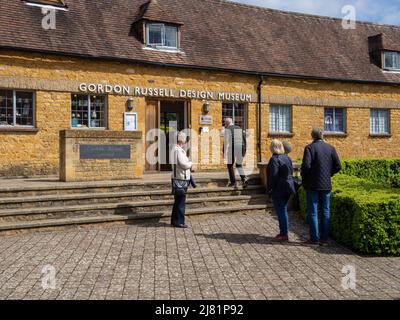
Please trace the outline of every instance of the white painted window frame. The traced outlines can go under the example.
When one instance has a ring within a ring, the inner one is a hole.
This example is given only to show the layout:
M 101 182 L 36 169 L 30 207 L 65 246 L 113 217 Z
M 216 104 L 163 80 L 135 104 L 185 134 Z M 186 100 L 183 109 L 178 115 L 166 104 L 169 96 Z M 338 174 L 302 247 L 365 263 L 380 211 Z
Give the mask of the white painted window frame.
M 384 51 L 382 54 L 383 68 L 384 70 L 395 71 L 400 71 L 400 68 L 398 68 L 388 67 L 386 64 L 386 54 L 395 54 L 399 56 L 399 60 L 400 58 L 400 52 L 392 51 Z
M 179 34 L 179 27 L 170 25 L 163 23 L 146 22 L 146 46 L 153 49 L 160 49 L 176 51 L 179 47 L 179 37 L 178 32 Z M 149 43 L 150 35 L 149 37 L 150 30 L 150 26 L 160 26 L 161 28 L 161 44 L 151 44 Z M 166 46 L 165 43 L 165 31 L 166 27 L 171 27 L 175 28 L 176 32 L 175 34 L 176 38 L 176 47 Z

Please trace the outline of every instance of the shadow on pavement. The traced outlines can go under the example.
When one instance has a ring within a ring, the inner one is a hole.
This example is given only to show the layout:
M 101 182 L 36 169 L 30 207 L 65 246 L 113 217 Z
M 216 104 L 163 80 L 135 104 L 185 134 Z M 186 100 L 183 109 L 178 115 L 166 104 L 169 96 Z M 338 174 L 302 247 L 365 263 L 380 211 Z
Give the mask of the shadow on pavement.
M 281 242 L 275 241 L 274 237 L 270 236 L 265 236 L 258 234 L 242 234 L 226 233 L 204 234 L 198 233 L 194 236 L 200 236 L 212 239 L 226 240 L 228 242 L 236 244 L 258 244 L 273 245 L 288 246 L 297 247 L 310 248 L 322 254 L 342 254 L 355 255 L 357 254 L 344 247 L 330 240 L 328 246 L 308 246 L 304 245 L 301 241 L 297 241 Z

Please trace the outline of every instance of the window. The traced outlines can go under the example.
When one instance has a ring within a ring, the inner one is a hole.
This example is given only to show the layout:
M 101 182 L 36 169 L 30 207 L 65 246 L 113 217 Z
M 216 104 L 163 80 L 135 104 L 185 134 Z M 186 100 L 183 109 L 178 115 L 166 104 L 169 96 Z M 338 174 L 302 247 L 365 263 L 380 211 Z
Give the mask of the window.
M 234 124 L 242 128 L 243 129 L 247 129 L 247 106 L 246 104 L 236 103 L 223 103 L 222 106 L 222 122 L 224 127 L 225 118 L 232 118 Z
M 147 45 L 151 47 L 155 47 L 156 48 L 161 47 L 177 49 L 178 45 L 178 28 L 175 26 L 168 25 L 156 23 L 147 24 Z
M 324 130 L 327 132 L 345 133 L 345 109 L 341 108 L 325 108 L 324 123 Z
M 80 95 L 76 94 L 72 95 L 71 104 L 71 128 L 106 128 L 106 96 L 90 95 Z
M 396 70 L 400 71 L 400 52 L 384 52 L 384 69 L 392 70 Z
M 12 90 L 0 90 L 0 126 L 27 126 L 34 127 L 34 93 L 32 92 Z
M 385 109 L 373 109 L 371 110 L 370 119 L 370 128 L 371 134 L 388 134 L 390 133 L 389 128 L 389 110 Z
M 269 122 L 269 131 L 273 133 L 291 133 L 291 127 L 292 129 L 291 120 L 291 106 L 283 105 L 271 105 L 270 107 Z

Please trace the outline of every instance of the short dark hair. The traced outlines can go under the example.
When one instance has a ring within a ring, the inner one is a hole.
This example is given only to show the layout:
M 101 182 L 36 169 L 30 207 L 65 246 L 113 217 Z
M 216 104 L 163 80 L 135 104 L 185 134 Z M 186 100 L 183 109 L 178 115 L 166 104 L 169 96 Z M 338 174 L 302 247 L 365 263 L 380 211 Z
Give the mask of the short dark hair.
M 285 154 L 288 154 L 292 152 L 292 146 L 290 142 L 288 141 L 284 141 L 282 142 L 285 152 Z
M 311 134 L 311 135 L 314 140 L 318 140 L 323 139 L 323 130 L 319 128 L 313 128 Z

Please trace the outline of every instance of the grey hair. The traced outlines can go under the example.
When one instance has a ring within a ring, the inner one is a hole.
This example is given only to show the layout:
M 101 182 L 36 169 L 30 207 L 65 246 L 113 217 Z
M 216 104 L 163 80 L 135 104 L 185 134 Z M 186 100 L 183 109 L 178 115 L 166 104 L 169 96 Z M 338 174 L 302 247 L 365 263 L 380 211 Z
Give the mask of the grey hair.
M 178 135 L 177 140 L 179 144 L 179 142 L 182 143 L 186 143 L 187 141 L 187 136 L 185 132 L 179 132 Z
M 225 123 L 233 124 L 231 123 L 233 123 L 233 119 L 231 117 L 227 117 L 226 119 L 225 117 Z
M 323 139 L 324 134 L 322 129 L 320 128 L 313 128 L 311 134 L 312 138 L 315 140 L 319 140 Z

